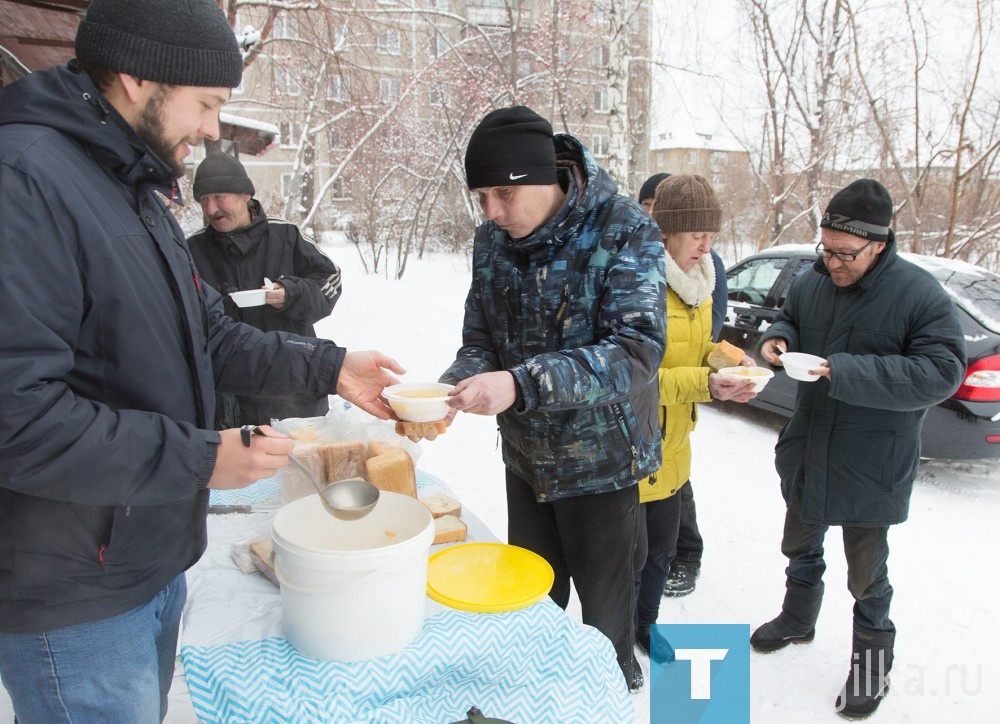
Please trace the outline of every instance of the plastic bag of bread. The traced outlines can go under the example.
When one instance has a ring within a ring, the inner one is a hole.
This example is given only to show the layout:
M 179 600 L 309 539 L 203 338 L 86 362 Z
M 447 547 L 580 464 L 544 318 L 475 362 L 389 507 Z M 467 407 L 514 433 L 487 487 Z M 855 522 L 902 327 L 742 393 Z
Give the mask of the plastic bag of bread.
M 326 416 L 310 418 L 291 418 L 271 422 L 274 429 L 291 436 L 296 442 L 292 454 L 324 484 L 357 477 L 367 480 L 383 490 L 416 497 L 415 465 L 420 452 L 417 445 L 395 434 L 392 422 L 378 420 L 340 398 L 331 398 L 331 411 Z M 283 505 L 316 492 L 313 483 L 296 468 L 289 466 L 281 471 L 281 501 Z

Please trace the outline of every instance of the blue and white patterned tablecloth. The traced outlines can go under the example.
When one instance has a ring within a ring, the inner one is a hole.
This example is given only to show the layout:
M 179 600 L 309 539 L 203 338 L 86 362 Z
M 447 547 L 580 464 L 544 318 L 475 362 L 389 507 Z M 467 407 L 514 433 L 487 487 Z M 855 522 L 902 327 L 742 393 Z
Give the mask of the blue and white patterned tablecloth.
M 595 629 L 577 623 L 548 599 L 521 611 L 488 614 L 454 611 L 428 598 L 425 624 L 417 639 L 399 654 L 351 664 L 310 660 L 297 653 L 283 637 L 279 590 L 259 573 L 243 574 L 232 561 L 231 550 L 267 533 L 280 502 L 280 481 L 269 478 L 239 491 L 212 491 L 213 505 L 252 505 L 250 514 L 209 515 L 209 547 L 201 561 L 188 572 L 188 601 L 182 619 L 181 658 L 190 698 L 199 721 L 229 724 L 233 722 L 306 723 L 318 722 L 445 723 L 463 720 L 470 706 L 478 706 L 486 716 L 527 724 L 574 722 L 634 722 L 634 710 L 610 642 Z M 463 510 L 471 541 L 497 540 L 472 511 Z M 451 492 L 441 480 L 418 469 L 418 493 Z
M 525 724 L 576 722 L 634 722 L 633 708 L 610 642 L 594 629 L 577 624 L 548 599 L 523 610 L 496 614 L 479 614 L 448 610 L 430 617 L 416 640 L 398 654 L 356 663 L 317 661 L 300 656 L 281 636 L 217 646 L 184 646 L 181 653 L 191 698 L 201 722 L 367 722 L 413 724 L 440 724 L 462 720 L 470 706 L 477 705 L 485 715 Z

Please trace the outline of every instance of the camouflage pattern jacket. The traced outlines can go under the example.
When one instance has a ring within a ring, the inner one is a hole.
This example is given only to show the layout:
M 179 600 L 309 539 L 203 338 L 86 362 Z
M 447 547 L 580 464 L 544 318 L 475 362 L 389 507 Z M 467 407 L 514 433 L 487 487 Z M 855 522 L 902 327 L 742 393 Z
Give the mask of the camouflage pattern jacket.
M 636 202 L 617 194 L 617 185 L 575 138 L 559 133 L 555 138 L 560 177 L 566 180 L 567 199 L 562 209 L 528 238 L 512 239 L 490 220 L 476 230 L 473 255 L 473 280 L 466 300 L 462 347 L 441 380 L 453 383 L 482 372 L 509 370 L 515 378 L 519 397 L 514 406 L 498 415 L 504 464 L 532 485 L 539 502 L 622 489 L 657 470 L 661 459 L 657 372 L 666 341 L 664 249 L 658 227 Z

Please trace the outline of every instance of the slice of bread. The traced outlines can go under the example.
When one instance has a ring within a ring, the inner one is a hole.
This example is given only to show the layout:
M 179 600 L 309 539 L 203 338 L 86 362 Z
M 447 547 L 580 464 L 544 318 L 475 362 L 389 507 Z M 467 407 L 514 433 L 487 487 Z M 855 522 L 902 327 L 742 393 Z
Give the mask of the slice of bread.
M 416 498 L 416 482 L 414 464 L 408 453 L 400 448 L 392 448 L 381 454 L 371 457 L 364 463 L 365 473 L 364 478 L 381 490 L 403 494 Z
M 448 515 L 457 517 L 461 517 L 462 508 L 460 502 L 440 492 L 436 492 L 420 498 L 420 500 L 431 512 L 433 517 L 436 518 Z
M 395 427 L 395 431 L 398 435 L 410 437 L 426 437 L 440 435 L 445 433 L 447 429 L 447 425 L 445 420 L 430 422 L 421 422 L 397 421 Z
M 325 483 L 330 483 L 354 477 L 364 477 L 367 454 L 367 445 L 363 442 L 340 442 L 319 446 L 318 451 L 322 458 Z
M 437 544 L 464 541 L 467 536 L 467 525 L 458 517 L 450 515 L 445 515 L 434 519 L 435 533 L 433 544 Z
M 744 351 L 726 341 L 721 341 L 718 346 L 709 353 L 706 359 L 707 364 L 715 371 L 727 367 L 738 366 L 741 362 L 744 356 Z
M 250 557 L 258 569 L 275 585 L 279 585 L 274 570 L 274 554 L 271 541 L 269 537 L 256 540 L 250 543 L 249 549 Z

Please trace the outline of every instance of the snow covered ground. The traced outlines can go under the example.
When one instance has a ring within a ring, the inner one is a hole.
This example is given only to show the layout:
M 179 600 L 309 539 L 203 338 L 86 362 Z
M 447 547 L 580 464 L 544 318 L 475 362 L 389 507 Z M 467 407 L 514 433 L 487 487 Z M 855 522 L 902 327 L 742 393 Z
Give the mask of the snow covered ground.
M 892 690 L 874 720 L 882 722 L 988 722 L 1000 711 L 1000 622 L 996 613 L 1000 603 L 993 556 L 1000 550 L 1000 464 L 979 462 L 925 462 L 912 499 L 910 521 L 891 530 L 890 578 L 896 591 L 892 615 L 898 631 Z M 687 598 L 662 600 L 661 623 L 762 623 L 778 613 L 783 593 L 785 560 L 779 550 L 784 510 L 773 465 L 773 447 L 781 419 L 751 410 L 726 412 L 711 404 L 701 406 L 701 421 L 695 432 L 693 483 L 706 550 L 697 590 Z M 334 244 L 324 247 L 344 270 L 344 296 L 331 316 L 321 324 L 321 333 L 352 349 L 376 348 L 396 357 L 408 371 L 405 381 L 436 380 L 460 344 L 462 309 L 469 280 L 468 264 L 463 256 L 436 256 L 410 262 L 401 281 L 363 274 L 353 245 Z M 839 529 L 834 528 L 827 537 L 827 591 L 814 644 L 751 657 L 751 719 L 762 724 L 841 721 L 832 706 L 850 668 L 852 600 L 846 588 L 846 572 Z M 443 437 L 422 444 L 421 468 L 444 479 L 462 501 L 502 539 L 507 535 L 502 470 L 494 419 L 461 414 Z M 638 721 L 650 721 L 648 690 L 634 696 Z
M 896 592 L 892 613 L 898 632 L 892 689 L 874 722 L 990 722 L 1000 710 L 1000 621 L 995 556 L 1000 546 L 1000 466 L 982 461 L 971 463 L 925 462 L 912 499 L 910 521 L 891 531 L 890 577 Z M 784 511 L 772 462 L 779 419 L 749 410 L 729 412 L 704 404 L 694 439 L 693 483 L 706 550 L 697 590 L 687 598 L 662 600 L 661 623 L 744 623 L 756 626 L 777 614 L 782 599 L 785 561 L 778 550 Z M 344 295 L 331 316 L 319 324 L 319 334 L 353 350 L 376 348 L 397 358 L 408 371 L 404 381 L 436 380 L 460 344 L 462 309 L 469 279 L 467 259 L 459 254 L 411 260 L 402 281 L 364 273 L 355 247 L 338 240 L 323 247 L 343 269 Z M 751 720 L 761 724 L 842 721 L 833 711 L 833 702 L 849 670 L 851 649 L 851 605 L 838 529 L 832 529 L 827 539 L 827 592 L 814 643 L 766 655 L 751 654 Z M 495 419 L 461 414 L 443 437 L 422 444 L 421 468 L 443 479 L 466 505 L 503 540 L 507 532 L 502 472 Z M 651 721 L 647 689 L 633 696 L 638 722 Z M 0 691 L 0 723 L 13 721 L 6 697 Z M 570 614 L 579 619 L 578 607 L 571 606 Z M 173 712 L 167 719 L 181 724 Z

